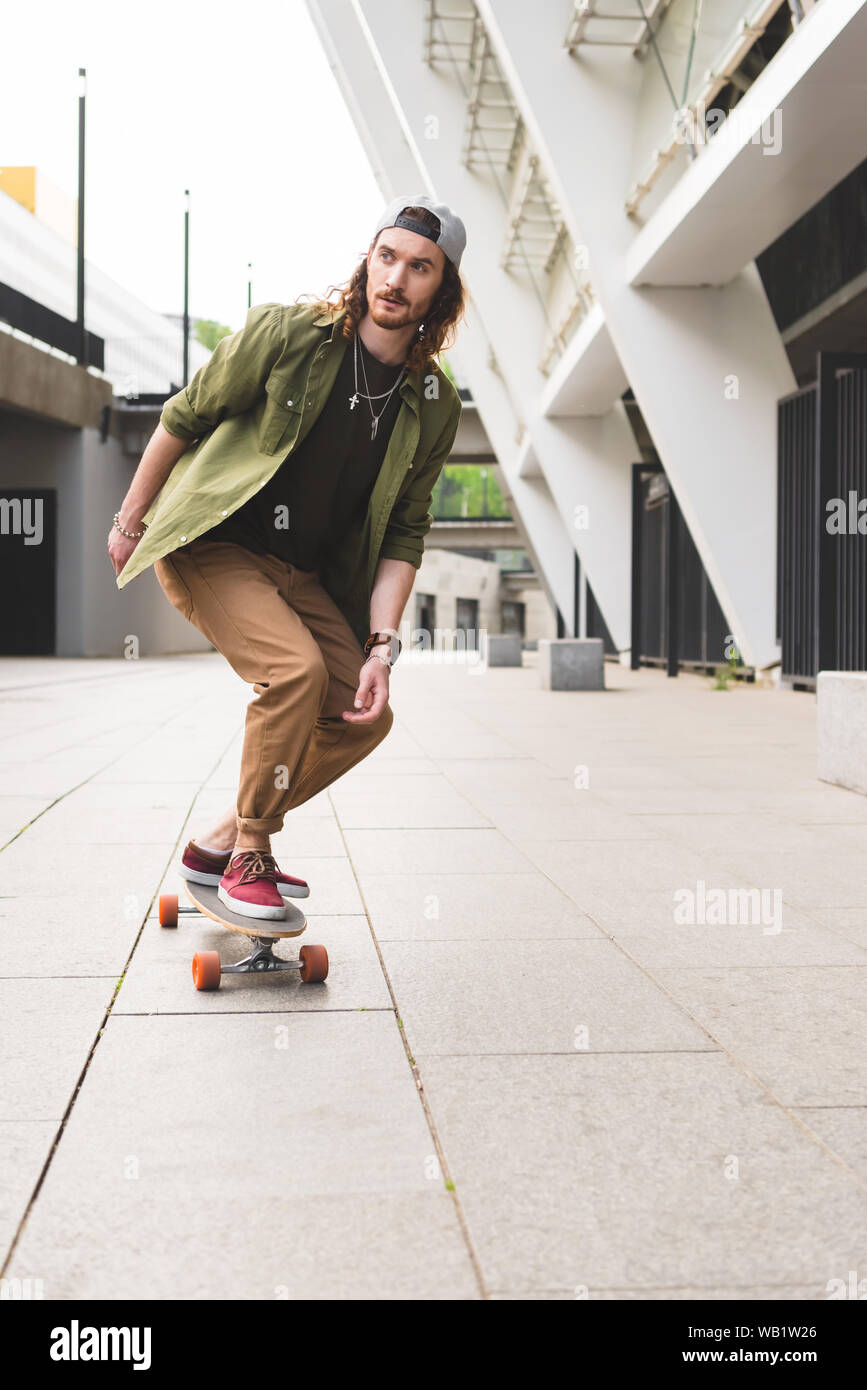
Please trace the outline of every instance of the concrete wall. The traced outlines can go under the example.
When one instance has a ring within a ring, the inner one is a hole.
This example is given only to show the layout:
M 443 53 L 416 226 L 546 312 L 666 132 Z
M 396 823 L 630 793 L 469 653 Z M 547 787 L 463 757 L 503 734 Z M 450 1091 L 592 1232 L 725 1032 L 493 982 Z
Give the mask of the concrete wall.
M 556 616 L 537 577 L 520 586 L 516 581 L 503 582 L 497 563 L 428 546 L 404 615 L 413 629 L 416 625 L 416 595 L 421 593 L 434 595 L 436 600 L 436 626 L 441 629 L 456 629 L 457 598 L 475 599 L 479 600 L 479 626 L 494 635 L 502 632 L 502 602 L 506 600 L 525 603 L 525 639 L 530 640 L 556 636 Z
M 503 587 L 502 598 L 525 603 L 525 640 L 553 639 L 557 638 L 557 625 L 556 616 L 541 585 L 536 580 L 534 584 L 517 588 L 511 585 Z
M 166 600 L 151 569 L 120 592 L 105 548 L 108 532 L 138 462 L 123 455 L 119 440 L 110 436 L 103 444 L 96 428 L 63 428 L 16 412 L 0 410 L 0 497 L 5 487 L 57 491 L 57 654 L 65 656 L 123 656 L 127 637 L 137 636 L 140 655 L 208 649 L 206 641 Z
M 500 575 L 497 563 L 427 547 L 405 614 L 412 627 L 416 627 L 416 593 L 434 594 L 436 598 L 436 626 L 441 629 L 456 629 L 456 609 L 458 597 L 479 600 L 478 626 L 493 632 L 501 631 L 500 604 Z

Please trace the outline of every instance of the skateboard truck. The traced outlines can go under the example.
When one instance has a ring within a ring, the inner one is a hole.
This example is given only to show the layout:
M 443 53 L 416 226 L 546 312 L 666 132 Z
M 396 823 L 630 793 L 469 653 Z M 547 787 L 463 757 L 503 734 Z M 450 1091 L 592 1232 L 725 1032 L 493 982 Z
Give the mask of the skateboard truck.
M 288 919 L 277 919 L 285 924 L 285 929 L 264 927 L 260 932 L 252 930 L 252 920 L 232 912 L 221 903 L 214 888 L 186 884 L 186 890 L 193 906 L 179 905 L 177 894 L 162 894 L 159 899 L 159 922 L 162 927 L 177 927 L 180 914 L 204 916 L 229 930 L 246 936 L 253 946 L 251 953 L 239 962 L 223 963 L 217 951 L 199 951 L 192 959 L 192 974 L 196 990 L 218 989 L 222 974 L 269 973 L 279 971 L 297 971 L 302 982 L 321 982 L 327 978 L 329 965 L 326 948 L 321 945 L 310 944 L 300 947 L 298 960 L 288 960 L 274 955 L 273 947 L 278 940 L 302 934 L 306 927 L 306 918 L 290 904 Z
M 236 963 L 222 965 L 222 974 L 286 970 L 300 970 L 303 963 L 299 960 L 288 960 L 275 956 L 272 948 L 278 938 L 262 938 L 252 936 L 248 938 L 253 944 L 254 948 L 250 955 Z

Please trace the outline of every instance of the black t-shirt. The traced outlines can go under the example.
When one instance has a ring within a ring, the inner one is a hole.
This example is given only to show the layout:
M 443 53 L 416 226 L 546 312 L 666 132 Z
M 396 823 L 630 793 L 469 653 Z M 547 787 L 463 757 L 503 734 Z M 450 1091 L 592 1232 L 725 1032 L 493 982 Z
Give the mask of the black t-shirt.
M 385 396 L 369 403 L 360 396 L 354 409 L 349 406 L 355 389 L 353 344 L 348 342 L 332 390 L 310 432 L 261 490 L 209 533 L 207 539 L 233 541 L 258 554 L 268 553 L 303 570 L 317 569 L 323 549 L 337 545 L 357 513 L 366 510 L 402 400 L 398 386 L 385 405 Z M 392 388 L 403 367 L 383 364 L 366 349 L 358 335 L 358 388 L 375 396 Z M 371 410 L 378 415 L 384 405 L 373 440 Z

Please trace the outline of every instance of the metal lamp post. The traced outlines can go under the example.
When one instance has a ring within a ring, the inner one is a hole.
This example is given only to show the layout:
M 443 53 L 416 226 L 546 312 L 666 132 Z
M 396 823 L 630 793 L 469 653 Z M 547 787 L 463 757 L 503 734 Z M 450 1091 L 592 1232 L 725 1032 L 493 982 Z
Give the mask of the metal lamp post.
M 79 78 L 78 91 L 78 195 L 77 218 L 77 335 L 78 344 L 77 359 L 80 365 L 87 366 L 87 348 L 84 309 L 85 285 L 84 236 L 85 192 L 85 114 L 86 92 L 86 68 L 80 67 L 78 71 Z
M 189 375 L 189 239 L 190 197 L 189 189 L 185 189 L 184 194 L 185 203 L 184 218 L 184 299 L 183 322 L 183 383 L 185 387 L 188 383 Z

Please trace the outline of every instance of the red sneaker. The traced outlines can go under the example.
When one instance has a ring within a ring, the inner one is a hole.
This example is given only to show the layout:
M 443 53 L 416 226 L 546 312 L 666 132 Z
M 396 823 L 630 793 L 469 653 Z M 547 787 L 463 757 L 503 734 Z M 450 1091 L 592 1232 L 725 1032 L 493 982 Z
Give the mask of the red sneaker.
M 276 884 L 277 865 L 272 855 L 257 850 L 237 851 L 231 859 L 217 889 L 219 900 L 231 910 L 251 918 L 267 920 L 280 920 L 286 917 L 285 904 Z
M 195 840 L 191 839 L 184 850 L 179 871 L 181 876 L 189 881 L 215 886 L 219 884 L 226 871 L 230 859 L 231 851 L 220 854 L 205 850 L 196 844 Z M 277 887 L 283 897 L 302 898 L 309 896 L 309 885 L 305 880 L 284 873 L 278 869 L 276 876 Z

